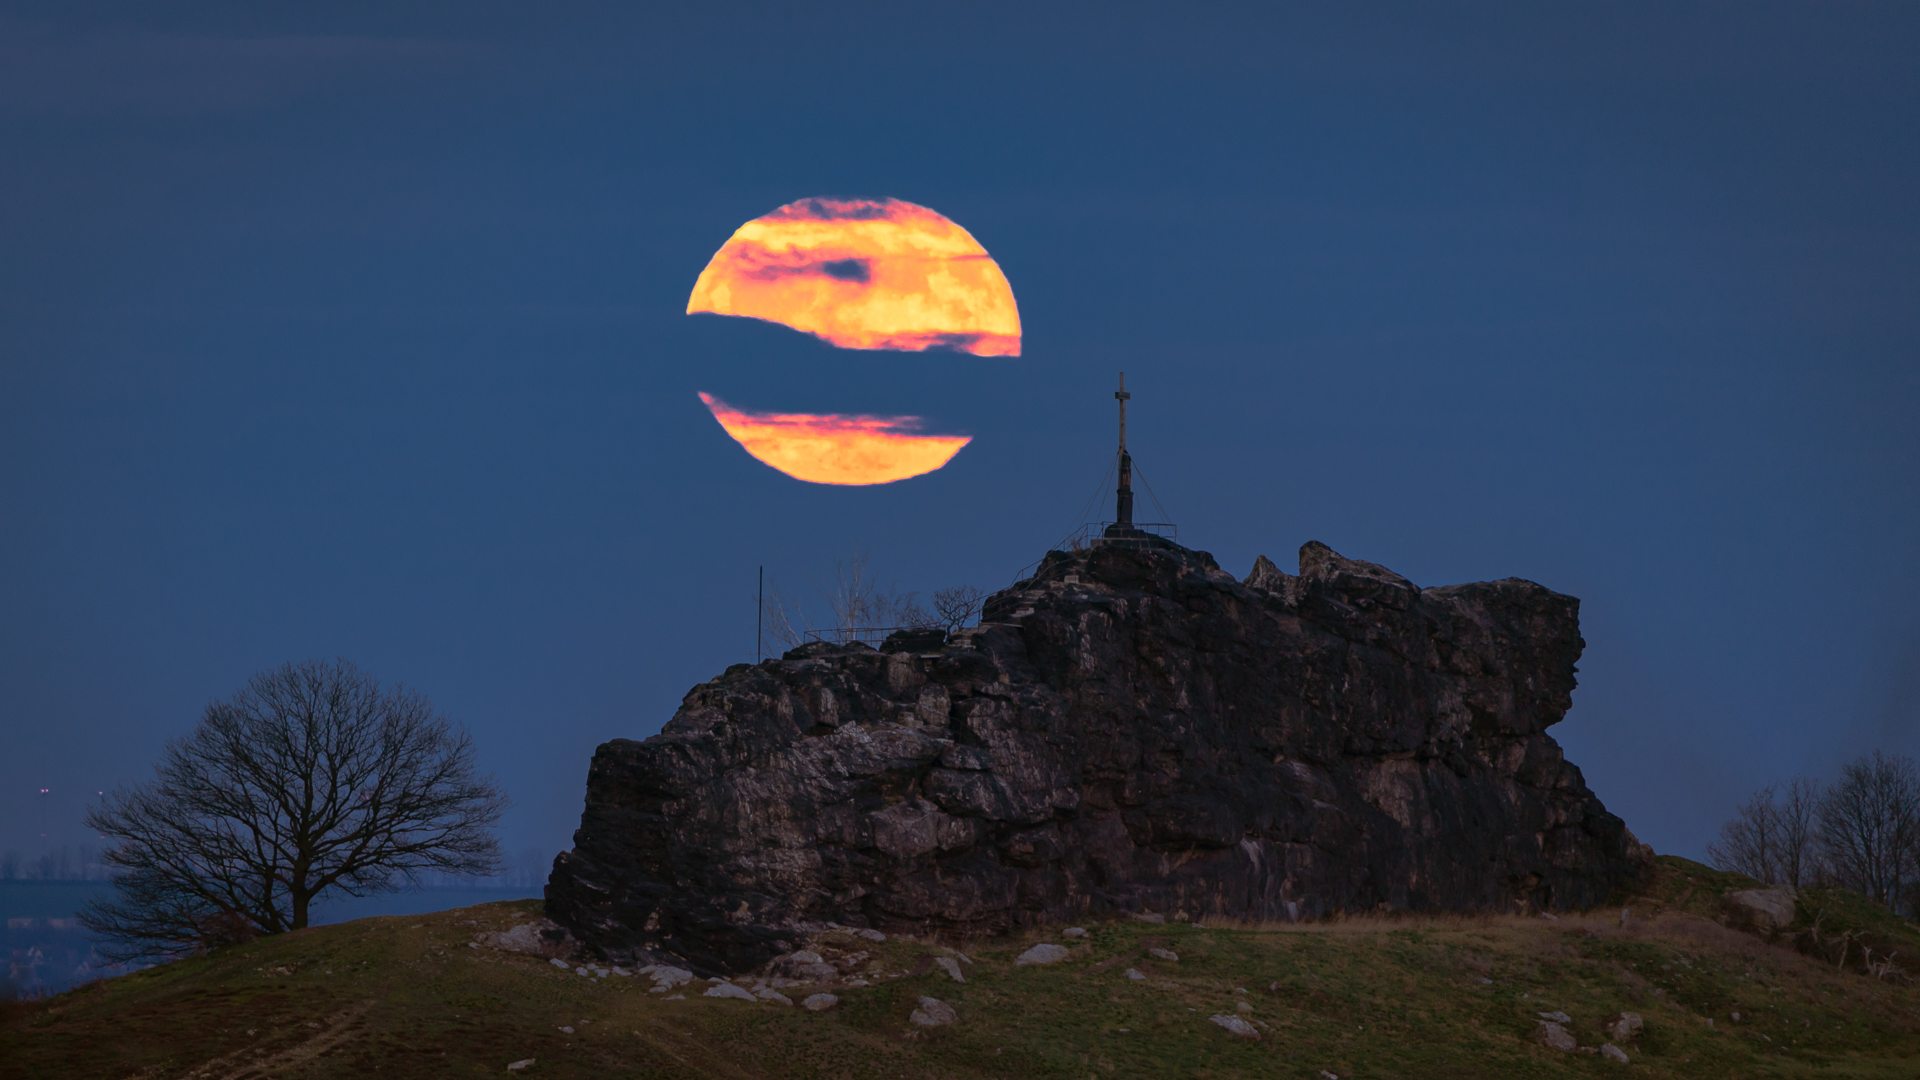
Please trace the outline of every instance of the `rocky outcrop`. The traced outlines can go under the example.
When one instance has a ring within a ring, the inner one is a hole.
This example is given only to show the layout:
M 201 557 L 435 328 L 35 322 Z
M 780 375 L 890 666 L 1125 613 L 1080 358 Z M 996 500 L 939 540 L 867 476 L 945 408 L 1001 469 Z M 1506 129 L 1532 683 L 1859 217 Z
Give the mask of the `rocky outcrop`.
M 1294 576 L 1262 557 L 1244 583 L 1221 571 L 1207 553 L 1147 543 L 1050 553 L 1031 577 L 988 599 L 982 624 L 953 636 L 884 647 L 810 645 L 697 686 L 657 737 L 603 743 L 592 761 L 582 824 L 547 885 L 548 916 L 613 960 L 680 958 L 702 974 L 756 967 L 828 921 L 895 932 L 979 933 L 1109 912 L 1293 920 L 1350 910 L 1562 909 L 1595 905 L 1638 878 L 1637 843 L 1589 790 L 1546 730 L 1568 711 L 1580 649 L 1576 600 L 1522 579 L 1423 589 L 1390 571 L 1309 542 Z

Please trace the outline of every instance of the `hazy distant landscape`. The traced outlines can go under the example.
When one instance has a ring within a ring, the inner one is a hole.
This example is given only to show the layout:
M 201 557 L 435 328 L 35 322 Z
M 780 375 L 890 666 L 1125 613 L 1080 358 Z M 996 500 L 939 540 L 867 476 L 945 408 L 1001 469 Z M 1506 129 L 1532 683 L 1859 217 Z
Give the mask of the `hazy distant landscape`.
M 0 992 L 30 995 L 60 992 L 93 979 L 122 972 L 100 965 L 88 931 L 79 924 L 76 915 L 90 899 L 112 893 L 112 884 L 104 880 L 15 880 L 0 880 L 0 918 L 4 919 L 0 950 L 7 966 L 0 974 Z M 542 887 L 535 885 L 432 886 L 412 891 L 330 902 L 317 907 L 313 922 L 321 926 L 372 916 L 420 914 L 497 901 L 539 897 Z

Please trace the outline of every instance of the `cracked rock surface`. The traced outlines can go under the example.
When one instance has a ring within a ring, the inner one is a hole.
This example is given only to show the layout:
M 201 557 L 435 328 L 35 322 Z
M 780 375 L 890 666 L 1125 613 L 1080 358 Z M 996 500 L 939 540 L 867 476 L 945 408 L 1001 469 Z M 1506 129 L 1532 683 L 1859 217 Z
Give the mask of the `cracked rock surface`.
M 1546 731 L 1569 710 L 1581 648 L 1576 600 L 1522 579 L 1422 589 L 1389 570 L 1307 543 L 1294 576 L 1261 557 L 1243 582 L 1220 570 L 1209 554 L 1165 544 L 1050 553 L 1030 577 L 988 599 L 981 625 L 905 652 L 815 643 L 698 685 L 658 736 L 611 740 L 596 750 L 574 848 L 558 857 L 546 891 L 548 917 L 612 961 L 679 962 L 703 974 L 751 971 L 830 922 L 891 932 L 976 934 L 1122 912 L 1290 920 L 1372 908 L 1443 910 L 1588 907 L 1636 879 L 1647 852 L 1601 804 Z

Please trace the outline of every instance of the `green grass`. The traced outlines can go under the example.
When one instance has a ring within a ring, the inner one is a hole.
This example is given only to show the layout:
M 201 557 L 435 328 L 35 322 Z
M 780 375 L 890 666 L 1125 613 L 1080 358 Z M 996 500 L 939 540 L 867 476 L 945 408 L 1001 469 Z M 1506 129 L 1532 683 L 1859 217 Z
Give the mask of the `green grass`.
M 586 980 L 531 957 L 465 947 L 472 935 L 537 916 L 538 902 L 505 902 L 423 916 L 385 917 L 308 930 L 133 974 L 12 1010 L 0 1031 L 0 1075 L 8 1077 L 447 1077 L 504 1075 L 509 1061 L 538 1059 L 521 1077 L 1067 1078 L 1142 1077 L 1486 1077 L 1909 1077 L 1920 1074 L 1920 1021 L 1912 986 L 1874 979 L 1702 918 L 1714 882 L 1667 880 L 1664 871 L 1623 929 L 1616 909 L 1552 920 L 1515 917 L 1363 917 L 1296 926 L 1203 929 L 1179 924 L 1095 923 L 1078 943 L 1050 931 L 957 945 L 975 960 L 964 985 L 932 972 L 839 991 L 843 1003 L 828 1013 L 718 999 L 661 1000 L 641 979 Z M 1624 1009 L 1641 1013 L 1647 1025 L 1625 1068 L 1591 1056 L 1553 1053 L 1532 1042 L 1536 1012 L 1565 1010 L 1581 1043 L 1599 1044 L 1599 1024 Z M 916 1032 L 907 1019 L 922 993 L 954 1004 L 962 1020 L 952 1027 Z M 939 947 L 921 940 L 867 947 L 887 971 L 911 970 Z M 1245 1000 L 1265 1029 L 1259 1042 L 1237 1041 L 1207 1020 Z M 1071 959 L 1049 967 L 1014 967 L 1013 956 L 1038 939 L 1071 945 Z M 1175 950 L 1178 963 L 1147 960 L 1145 948 Z M 1676 863 L 1666 868 L 1679 879 L 1712 872 Z M 1136 983 L 1121 974 L 1131 964 L 1150 976 Z

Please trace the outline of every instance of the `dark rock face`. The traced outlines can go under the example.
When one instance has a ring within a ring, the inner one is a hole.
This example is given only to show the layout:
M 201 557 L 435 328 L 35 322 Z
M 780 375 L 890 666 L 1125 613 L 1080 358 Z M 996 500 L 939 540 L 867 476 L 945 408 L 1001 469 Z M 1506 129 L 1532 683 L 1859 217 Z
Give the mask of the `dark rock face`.
M 1644 851 L 1544 732 L 1569 709 L 1580 650 L 1576 600 L 1520 579 L 1421 590 L 1393 572 L 1309 542 L 1294 577 L 1262 557 L 1242 584 L 1202 553 L 1164 544 L 1050 553 L 1033 576 L 988 599 L 982 624 L 922 653 L 812 644 L 756 666 L 740 664 L 692 691 L 659 736 L 604 743 L 593 758 L 577 846 L 557 859 L 546 893 L 549 916 L 610 958 L 675 955 L 703 973 L 743 970 L 785 950 L 794 930 L 830 921 L 891 931 L 985 932 L 1112 911 L 1299 920 L 1339 910 L 1567 908 L 1594 905 L 1637 878 Z

